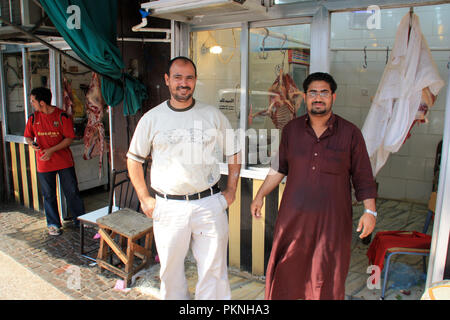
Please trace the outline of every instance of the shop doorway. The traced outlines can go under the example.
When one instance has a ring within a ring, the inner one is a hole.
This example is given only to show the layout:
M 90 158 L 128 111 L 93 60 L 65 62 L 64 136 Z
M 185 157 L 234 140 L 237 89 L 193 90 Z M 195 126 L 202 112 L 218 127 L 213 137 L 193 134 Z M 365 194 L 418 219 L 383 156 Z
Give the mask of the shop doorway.
M 350 121 L 362 129 L 392 50 L 398 26 L 401 19 L 412 11 L 419 17 L 422 30 L 442 79 L 446 81 L 449 72 L 447 67 L 450 43 L 446 37 L 447 23 L 441 17 L 450 11 L 450 4 L 409 8 L 385 9 L 381 10 L 379 28 L 368 29 L 367 25 L 361 23 L 361 18 L 370 14 L 362 11 L 331 13 L 330 71 L 338 85 L 336 102 L 333 108 L 335 113 Z M 433 191 L 437 191 L 440 159 L 440 145 L 443 138 L 445 111 L 446 85 L 440 91 L 434 104 L 427 114 L 428 122 L 415 124 L 410 131 L 411 135 L 404 143 L 398 152 L 391 154 L 385 164 L 376 176 L 378 187 L 377 209 L 379 216 L 372 238 L 380 230 L 402 230 L 422 232 L 427 215 L 429 199 Z M 426 273 L 423 272 L 422 258 L 417 256 L 398 256 L 393 259 L 393 275 L 388 283 L 387 299 L 420 299 L 425 286 Z M 367 266 L 368 260 L 366 254 L 369 244 L 364 244 L 355 236 L 352 247 L 352 264 L 348 278 L 350 295 L 357 300 L 379 295 L 379 290 L 369 290 L 362 280 L 369 278 L 363 263 Z M 364 209 L 361 205 L 355 205 L 354 216 L 359 217 Z M 433 225 L 431 224 L 426 234 L 433 235 Z M 436 21 L 438 26 L 430 22 Z

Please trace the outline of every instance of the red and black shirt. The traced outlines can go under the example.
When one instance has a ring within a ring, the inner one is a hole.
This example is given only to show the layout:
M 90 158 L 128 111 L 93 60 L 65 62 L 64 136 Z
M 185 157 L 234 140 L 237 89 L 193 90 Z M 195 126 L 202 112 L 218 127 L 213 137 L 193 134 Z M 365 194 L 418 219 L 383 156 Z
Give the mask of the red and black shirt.
M 60 143 L 60 142 L 66 138 L 75 138 L 73 127 L 73 122 L 71 118 L 59 108 L 55 108 L 53 112 L 49 114 L 47 114 L 37 111 L 32 114 L 28 119 L 24 134 L 25 138 L 36 138 L 36 141 L 40 148 L 36 155 L 38 172 L 47 172 L 59 170 L 74 166 L 72 153 L 69 147 L 54 152 L 48 161 L 44 161 L 40 159 L 42 151 Z

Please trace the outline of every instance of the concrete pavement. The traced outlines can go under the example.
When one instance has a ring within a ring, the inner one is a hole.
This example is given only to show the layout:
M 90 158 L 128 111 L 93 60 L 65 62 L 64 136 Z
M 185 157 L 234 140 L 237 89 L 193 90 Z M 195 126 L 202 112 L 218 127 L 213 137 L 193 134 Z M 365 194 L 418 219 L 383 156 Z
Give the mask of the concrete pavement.
M 0 251 L 0 300 L 71 300 L 72 298 L 65 294 L 49 283 L 27 269 L 7 255 Z

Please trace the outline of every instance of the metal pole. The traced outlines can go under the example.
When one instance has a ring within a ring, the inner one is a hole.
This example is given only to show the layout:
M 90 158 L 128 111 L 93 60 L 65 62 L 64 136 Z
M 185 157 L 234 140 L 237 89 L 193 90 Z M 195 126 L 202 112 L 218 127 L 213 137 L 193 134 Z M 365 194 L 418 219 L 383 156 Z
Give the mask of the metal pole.
M 331 15 L 329 11 L 323 6 L 321 6 L 314 16 L 311 25 L 311 52 L 313 53 L 310 58 L 310 73 L 317 72 L 330 72 L 330 57 L 329 53 L 330 35 L 330 31 Z
M 241 37 L 240 41 L 241 51 L 241 60 L 240 99 L 240 118 L 239 129 L 241 148 L 241 168 L 246 170 L 246 165 L 248 161 L 247 157 L 248 157 L 247 153 L 248 147 L 246 134 L 248 126 L 248 109 L 249 95 L 247 94 L 249 89 L 249 49 L 250 51 L 249 36 L 250 28 L 248 22 L 243 22 L 241 25 Z
M 28 51 L 24 48 L 22 48 L 22 57 L 23 79 L 23 87 L 24 101 L 25 119 L 25 123 L 27 122 L 29 115 L 34 112 L 30 108 L 29 97 L 30 87 L 28 75 L 29 67 L 27 56 Z
M 259 35 L 266 36 L 279 39 L 286 40 L 286 42 L 291 42 L 299 44 L 305 46 L 309 48 L 310 44 L 299 40 L 292 37 L 288 36 L 285 34 L 276 33 L 268 30 L 267 28 L 253 28 L 249 30 L 251 31 L 249 32 L 257 34 Z
M 368 48 L 370 47 L 366 48 L 331 48 L 330 51 L 374 51 L 386 52 L 387 50 L 392 51 L 393 48 L 391 47 L 386 47 Z M 430 51 L 450 51 L 450 48 L 439 48 L 435 47 L 434 49 L 433 47 L 428 49 L 430 49 Z
M 11 0 L 8 1 L 9 3 L 8 2 L 9 6 L 9 15 L 11 22 L 13 19 L 13 15 L 12 2 Z
M 114 154 L 113 135 L 114 128 L 112 112 L 113 112 L 113 108 L 112 107 L 108 105 L 109 135 L 109 148 L 111 163 L 111 167 L 109 171 L 108 172 L 108 182 L 109 182 L 111 178 L 111 174 L 110 174 L 115 168 Z M 113 194 L 113 206 L 116 206 L 116 200 L 115 191 Z

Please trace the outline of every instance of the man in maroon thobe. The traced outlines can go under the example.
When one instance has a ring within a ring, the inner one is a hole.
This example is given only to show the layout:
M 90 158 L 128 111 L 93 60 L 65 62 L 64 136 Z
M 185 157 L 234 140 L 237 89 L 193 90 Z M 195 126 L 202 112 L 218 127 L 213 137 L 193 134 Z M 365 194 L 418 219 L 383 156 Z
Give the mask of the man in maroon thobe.
M 291 121 L 283 128 L 277 161 L 272 163 L 270 171 L 252 203 L 251 211 L 254 218 L 259 218 L 264 196 L 268 194 L 287 176 L 286 185 L 275 226 L 273 244 L 266 273 L 265 299 L 345 299 L 345 282 L 349 268 L 352 234 L 352 208 L 351 183 L 355 189 L 356 200 L 364 202 L 365 211 L 360 218 L 357 232 L 362 231 L 360 238 L 366 237 L 373 231 L 376 221 L 376 210 L 375 206 L 376 186 L 364 140 L 360 130 L 350 122 L 332 113 L 331 108 L 336 98 L 336 83 L 330 75 L 325 73 L 315 73 L 308 76 L 303 85 L 307 114 Z

